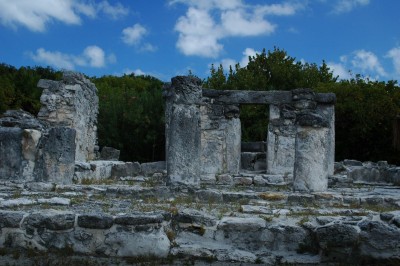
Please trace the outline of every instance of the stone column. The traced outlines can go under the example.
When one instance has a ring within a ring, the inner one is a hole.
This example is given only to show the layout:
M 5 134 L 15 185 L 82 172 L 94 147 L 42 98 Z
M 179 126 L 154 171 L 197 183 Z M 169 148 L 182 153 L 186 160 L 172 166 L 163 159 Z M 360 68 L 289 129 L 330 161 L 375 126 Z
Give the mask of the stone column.
M 238 105 L 218 104 L 213 103 L 212 99 L 203 96 L 203 100 L 201 108 L 201 145 L 202 149 L 201 160 L 202 164 L 201 169 L 201 181 L 204 183 L 212 183 L 216 181 L 216 174 L 238 174 L 240 167 L 241 141 L 241 128 L 239 116 L 240 110 Z
M 295 112 L 291 109 L 289 105 L 286 106 L 270 105 L 270 110 L 267 137 L 267 157 L 266 155 L 267 171 L 268 174 L 293 174 L 295 147 L 296 126 L 295 125 Z
M 167 145 L 166 150 L 167 172 L 167 184 L 172 185 L 182 184 L 189 185 L 198 185 L 200 180 L 201 152 L 200 108 L 202 93 L 201 80 L 195 77 L 183 76 L 178 76 L 171 79 L 171 86 L 165 88 L 166 106 L 166 127 Z
M 316 95 L 311 90 L 303 89 L 293 90 L 293 106 L 297 109 L 296 120 L 296 130 L 295 153 L 294 173 L 293 190 L 303 192 L 311 192 L 326 191 L 328 187 L 328 177 L 330 169 L 330 163 L 331 157 L 330 149 L 332 148 L 330 131 L 331 123 L 329 115 L 323 113 L 321 108 L 317 108 Z
M 324 118 L 315 113 L 311 113 L 299 114 L 298 117 L 296 134 L 295 153 L 294 176 L 293 188 L 295 191 L 306 192 L 315 192 L 326 191 L 328 187 L 328 181 L 330 157 L 328 151 L 330 147 L 329 124 Z

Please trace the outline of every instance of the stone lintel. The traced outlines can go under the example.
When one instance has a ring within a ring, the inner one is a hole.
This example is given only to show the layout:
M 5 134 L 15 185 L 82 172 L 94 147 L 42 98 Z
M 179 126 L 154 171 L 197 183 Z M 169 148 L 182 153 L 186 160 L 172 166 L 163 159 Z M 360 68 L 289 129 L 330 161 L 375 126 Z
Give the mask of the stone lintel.
M 277 104 L 275 105 L 293 103 L 292 92 L 290 91 L 257 91 L 235 90 L 225 90 L 203 89 L 202 91 L 203 97 L 206 97 L 214 99 L 217 102 L 225 104 Z M 316 93 L 314 99 L 317 103 L 328 104 L 334 104 L 336 101 L 336 97 L 334 93 Z

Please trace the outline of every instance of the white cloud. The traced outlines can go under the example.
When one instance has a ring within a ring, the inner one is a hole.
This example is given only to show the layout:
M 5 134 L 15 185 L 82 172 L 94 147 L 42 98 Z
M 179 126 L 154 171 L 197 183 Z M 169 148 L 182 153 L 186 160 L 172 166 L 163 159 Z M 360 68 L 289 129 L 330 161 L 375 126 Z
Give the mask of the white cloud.
M 116 3 L 114 6 L 109 4 L 108 1 L 102 1 L 98 6 L 98 10 L 101 11 L 108 16 L 113 19 L 117 19 L 121 17 L 128 15 L 129 11 L 129 9 L 125 7 L 120 3 Z
M 214 63 L 214 65 L 216 68 L 221 64 L 226 72 L 230 70 L 229 69 L 231 66 L 234 71 L 237 63 L 239 63 L 240 67 L 245 67 L 248 65 L 249 61 L 249 57 L 255 57 L 257 53 L 258 54 L 261 54 L 261 52 L 257 51 L 252 48 L 247 48 L 242 52 L 243 56 L 240 61 L 229 58 L 222 59 L 218 64 L 218 62 Z
M 395 69 L 395 74 L 399 79 L 400 77 L 400 47 L 394 47 L 396 48 L 392 48 L 387 54 L 386 57 L 391 58 L 392 60 L 393 65 Z
M 36 53 L 29 53 L 30 57 L 36 62 L 45 64 L 53 66 L 57 68 L 71 70 L 75 69 L 76 66 L 86 66 L 97 68 L 105 67 L 107 63 L 116 63 L 116 58 L 114 54 L 106 56 L 105 52 L 99 47 L 94 45 L 85 48 L 81 55 L 77 55 L 67 54 L 57 51 L 47 51 L 43 48 L 36 49 Z
M 37 48 L 36 54 L 31 54 L 32 59 L 37 62 L 43 63 L 63 69 L 67 69 L 69 70 L 74 69 L 75 64 L 80 64 L 80 62 L 75 61 L 73 57 L 69 55 L 56 51 L 55 52 L 47 51 L 43 48 L 39 48 L 38 50 Z
M 143 36 L 147 34 L 147 30 L 143 26 L 139 24 L 136 24 L 131 27 L 126 27 L 128 28 L 123 29 L 122 34 L 122 38 L 123 42 L 129 45 L 131 45 L 138 44 L 141 40 L 143 37 Z
M 118 3 L 114 6 L 110 5 L 106 0 L 98 4 L 79 0 L 11 0 L 0 0 L 0 23 L 5 26 L 10 27 L 15 29 L 21 26 L 27 28 L 32 31 L 38 32 L 42 32 L 46 30 L 46 25 L 51 22 L 56 21 L 69 25 L 78 25 L 82 23 L 82 15 L 93 18 L 97 15 L 98 12 L 102 12 L 113 18 L 127 14 L 128 10 Z
M 387 76 L 387 75 L 378 58 L 375 54 L 369 51 L 361 50 L 359 50 L 354 52 L 354 56 L 352 60 L 351 59 L 352 66 L 361 70 L 365 72 L 370 71 L 377 74 L 381 76 Z
M 194 8 L 189 8 L 185 16 L 180 17 L 174 29 L 179 32 L 179 38 L 176 45 L 181 52 L 186 55 L 197 55 L 207 57 L 216 57 L 222 49 L 222 45 L 218 43 L 218 36 L 220 36 L 219 31 L 213 20 L 207 11 Z
M 175 30 L 180 34 L 177 43 L 177 47 L 184 55 L 192 55 L 217 58 L 223 50 L 223 44 L 220 43 L 224 38 L 269 35 L 276 31 L 277 25 L 272 24 L 266 17 L 274 15 L 278 16 L 293 15 L 303 6 L 296 3 L 291 3 L 264 5 L 245 4 L 242 0 L 204 0 L 200 1 L 196 0 L 175 0 L 168 2 L 172 5 L 178 3 L 187 5 L 188 9 L 185 15 L 180 17 L 175 26 Z
M 90 66 L 98 68 L 106 66 L 105 65 L 105 54 L 103 50 L 100 47 L 96 46 L 89 46 L 87 47 L 86 47 L 83 53 L 83 54 L 86 58 Z
M 335 13 L 337 14 L 349 12 L 356 8 L 360 6 L 365 6 L 369 4 L 370 2 L 370 0 L 338 0 L 334 7 L 333 13 Z
M 346 80 L 351 78 L 351 74 L 350 74 L 349 70 L 347 70 L 343 63 L 340 63 L 328 62 L 327 65 L 332 72 L 334 77 L 339 76 L 339 80 L 340 79 Z
M 276 25 L 271 24 L 269 21 L 265 20 L 260 16 L 253 16 L 253 14 L 247 14 L 242 10 L 236 10 L 234 11 L 226 11 L 221 14 L 221 20 L 222 26 L 224 30 L 224 34 L 230 36 L 256 36 L 264 34 L 270 34 L 275 31 Z

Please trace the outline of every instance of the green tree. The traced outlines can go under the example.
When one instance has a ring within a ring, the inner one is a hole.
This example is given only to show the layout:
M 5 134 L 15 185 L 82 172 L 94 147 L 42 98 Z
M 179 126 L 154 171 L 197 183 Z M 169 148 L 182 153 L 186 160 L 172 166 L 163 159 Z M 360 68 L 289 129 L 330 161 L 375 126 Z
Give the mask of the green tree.
M 142 162 L 151 161 L 164 160 L 165 148 L 164 101 L 162 97 L 162 81 L 149 76 L 143 76 L 125 75 L 121 77 L 109 76 L 104 76 L 100 78 L 94 78 L 93 81 L 98 89 L 99 97 L 98 136 L 100 146 L 110 146 L 121 150 L 121 159 L 127 161 L 138 161 Z

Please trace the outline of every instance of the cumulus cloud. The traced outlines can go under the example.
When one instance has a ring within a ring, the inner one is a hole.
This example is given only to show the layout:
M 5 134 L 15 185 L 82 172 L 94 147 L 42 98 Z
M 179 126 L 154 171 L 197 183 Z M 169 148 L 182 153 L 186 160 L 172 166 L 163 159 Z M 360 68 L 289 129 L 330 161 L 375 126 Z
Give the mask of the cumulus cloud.
M 116 63 L 116 58 L 114 54 L 106 55 L 104 51 L 99 47 L 94 45 L 86 47 L 80 55 L 76 55 L 68 54 L 57 51 L 48 51 L 42 48 L 37 49 L 35 53 L 29 53 L 30 57 L 36 62 L 41 63 L 55 67 L 61 69 L 73 70 L 77 66 L 82 66 L 98 68 L 105 67 L 107 63 Z
M 269 21 L 266 16 L 283 16 L 294 15 L 302 6 L 295 3 L 289 3 L 266 5 L 257 5 L 244 3 L 242 0 L 205 0 L 201 1 L 193 0 L 174 0 L 169 3 L 174 4 L 179 3 L 187 5 L 188 9 L 185 15 L 180 17 L 176 22 L 175 29 L 179 34 L 178 40 L 176 46 L 184 55 L 193 55 L 213 58 L 218 57 L 223 50 L 222 39 L 230 37 L 239 37 L 269 35 L 276 31 L 277 26 Z
M 400 77 L 400 47 L 396 47 L 389 50 L 389 51 L 386 56 L 387 57 L 392 59 L 392 62 L 395 69 L 395 75 L 398 77 Z
M 369 4 L 370 2 L 370 0 L 340 0 L 335 4 L 333 12 L 337 14 L 349 12 L 356 8 L 360 6 L 365 6 Z
M 339 78 L 339 79 L 346 80 L 351 78 L 351 73 L 346 68 L 344 64 L 342 63 L 340 63 L 328 62 L 327 65 L 333 73 L 333 74 L 336 78 L 337 75 Z
M 147 34 L 148 31 L 143 26 L 139 24 L 136 24 L 132 26 L 124 29 L 123 28 L 122 34 L 122 38 L 123 42 L 129 45 L 132 45 L 137 44 L 142 40 L 143 36 Z
M 118 19 L 127 15 L 128 15 L 129 11 L 129 9 L 125 7 L 120 3 L 116 3 L 115 5 L 111 5 L 108 1 L 103 1 L 98 5 L 97 9 L 101 12 L 102 12 L 108 16 L 113 19 Z
M 354 73 L 359 74 L 366 77 L 378 80 L 383 77 L 388 77 L 388 73 L 386 72 L 379 59 L 373 52 L 362 49 L 361 50 L 357 50 L 347 55 L 342 55 L 340 58 L 340 62 L 328 62 L 327 65 L 332 70 L 335 76 L 339 75 L 339 79 L 348 79 L 352 78 L 352 73 L 348 70 L 352 69 Z M 387 53 L 386 57 L 391 57 L 395 65 L 395 58 L 399 59 L 398 60 L 398 69 L 400 72 L 400 46 L 398 49 L 394 48 Z
M 106 1 L 104 1 L 97 3 L 79 0 L 15 0 L 0 0 L 0 23 L 4 26 L 10 27 L 15 29 L 21 26 L 27 28 L 32 31 L 38 32 L 42 32 L 46 30 L 46 25 L 51 22 L 56 21 L 69 25 L 78 25 L 82 23 L 82 16 L 85 16 L 93 18 L 100 12 L 101 12 L 112 18 L 116 18 L 120 16 L 124 16 L 128 13 L 128 9 L 123 7 L 121 4 L 111 5 Z
M 257 51 L 252 48 L 247 48 L 243 51 L 242 55 L 244 56 L 239 60 L 235 60 L 230 58 L 227 58 L 223 59 L 219 62 L 214 63 L 214 66 L 219 67 L 217 66 L 222 65 L 225 71 L 228 71 L 231 66 L 234 70 L 236 64 L 239 63 L 240 67 L 245 67 L 248 65 L 249 61 L 249 57 L 255 57 L 257 53 L 258 54 L 261 54 L 261 52 Z
M 359 50 L 354 52 L 354 56 L 352 60 L 351 61 L 353 67 L 362 70 L 363 72 L 367 72 L 369 71 L 375 73 L 376 73 L 381 76 L 387 76 L 387 75 L 378 58 L 375 54 L 369 51 L 361 50 Z

